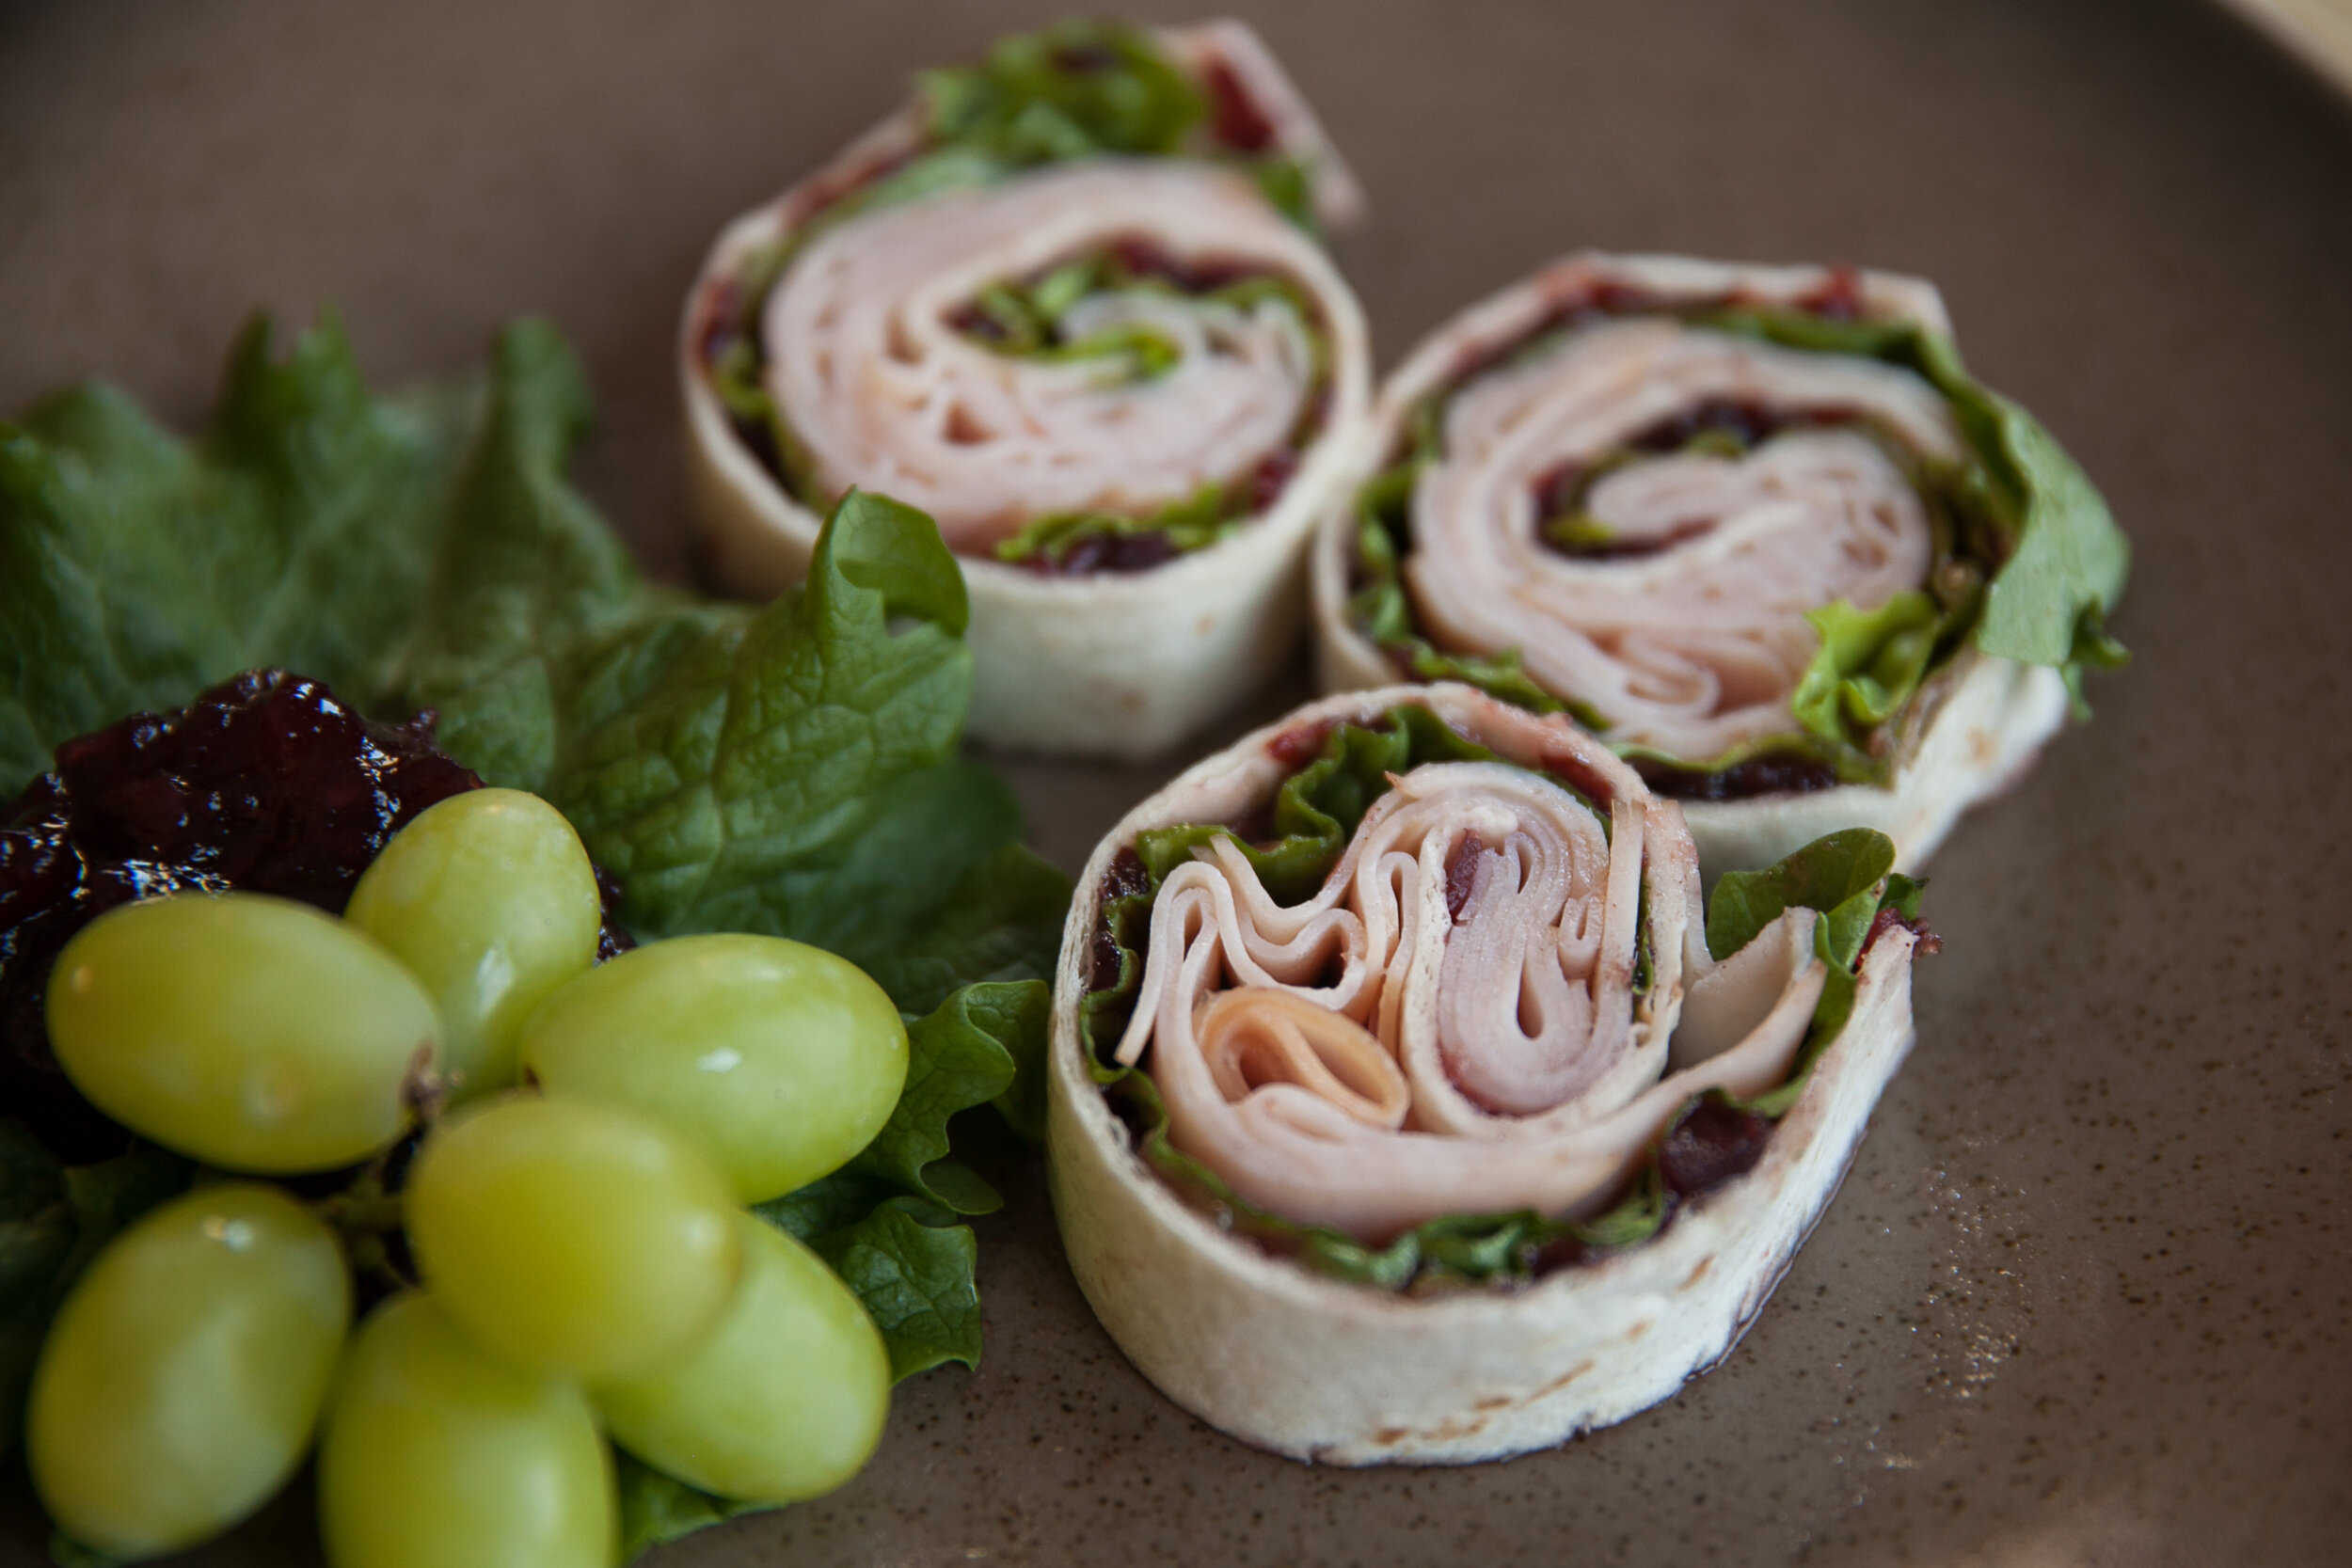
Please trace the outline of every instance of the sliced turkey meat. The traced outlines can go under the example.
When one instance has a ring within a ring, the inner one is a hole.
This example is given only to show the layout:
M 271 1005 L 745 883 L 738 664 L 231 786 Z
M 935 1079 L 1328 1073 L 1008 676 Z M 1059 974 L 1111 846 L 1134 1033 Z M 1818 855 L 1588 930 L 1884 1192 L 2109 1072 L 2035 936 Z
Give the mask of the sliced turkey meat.
M 1798 726 L 1788 702 L 1820 641 L 1805 612 L 1840 598 L 1867 610 L 1924 583 L 1934 554 L 1930 514 L 1908 478 L 1875 439 L 1847 428 L 1804 428 L 1768 439 L 1744 455 L 1660 454 L 1613 469 L 1589 489 L 1586 512 L 1628 553 L 1581 558 L 1545 541 L 1538 499 L 1546 478 L 1598 460 L 1654 425 L 1714 403 L 1762 406 L 1785 416 L 1867 420 L 1927 459 L 1956 460 L 1961 450 L 1949 411 L 1929 385 L 1900 369 L 1775 348 L 1659 319 L 1634 319 L 1580 330 L 1528 364 L 1483 378 L 1447 404 L 1442 454 L 1421 470 L 1413 497 L 1418 546 L 1404 570 L 1423 623 L 1442 645 L 1490 657 L 1515 648 L 1536 683 L 1598 709 L 1612 741 L 1700 761 Z
M 958 325 L 958 317 L 990 286 L 1036 275 L 1109 244 L 1143 245 L 1184 264 L 1269 272 L 1302 284 L 1312 299 L 1335 298 L 1344 288 L 1318 245 L 1269 206 L 1247 177 L 1203 164 L 1124 161 L 1077 164 L 889 209 L 833 230 L 807 247 L 771 296 L 764 318 L 772 393 L 829 494 L 863 485 L 930 512 L 953 549 L 977 556 L 1041 515 L 1097 512 L 1137 516 L 1247 474 L 1283 447 L 1306 411 L 1316 371 L 1310 324 L 1279 296 L 1243 308 L 1145 289 L 1090 295 L 1064 318 L 1073 337 L 1140 326 L 1173 347 L 1172 365 L 1142 380 L 1127 376 L 1116 361 L 1023 357 L 997 352 Z
M 1633 1163 L 1677 1108 L 1710 1087 L 1754 1097 L 1787 1078 L 1821 979 L 1802 965 L 1781 976 L 1793 1006 L 1765 1012 L 1772 1025 L 1661 1081 L 1683 990 L 1697 863 L 1677 814 L 1613 764 L 1613 800 L 1598 810 L 1546 776 L 1502 763 L 1438 763 L 1412 769 L 1372 805 L 1320 892 L 1300 905 L 1277 906 L 1229 838 L 1168 876 L 1153 906 L 1144 979 L 1116 1060 L 1146 1065 L 1168 1106 L 1171 1139 L 1251 1201 L 1289 1220 L 1380 1241 L 1432 1218 L 1530 1209 L 1555 1215 L 1586 1212 L 1616 1192 Z M 1654 960 L 1641 994 L 1635 992 L 1636 946 L 1645 940 Z M 1702 949 L 1689 956 L 1696 988 L 1715 967 Z M 1331 1015 L 1303 1034 L 1301 1001 Z M 1588 767 L 1613 761 L 1586 740 Z

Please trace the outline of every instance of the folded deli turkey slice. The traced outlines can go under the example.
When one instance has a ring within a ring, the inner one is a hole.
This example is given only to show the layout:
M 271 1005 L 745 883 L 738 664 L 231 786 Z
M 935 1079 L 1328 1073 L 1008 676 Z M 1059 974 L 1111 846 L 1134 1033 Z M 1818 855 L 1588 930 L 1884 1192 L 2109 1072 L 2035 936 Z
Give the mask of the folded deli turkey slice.
M 1130 814 L 1095 852 L 1067 928 L 1052 1018 L 1050 1160 L 1055 1204 L 1074 1274 L 1102 1321 L 1137 1367 L 1179 1403 L 1241 1438 L 1295 1456 L 1342 1464 L 1472 1461 L 1540 1448 L 1642 1410 L 1722 1356 L 1758 1309 L 1842 1178 L 1878 1095 L 1909 1049 L 1918 885 L 1893 871 L 1894 845 L 1872 830 L 1838 832 L 1765 871 L 1726 875 L 1703 909 L 1697 857 L 1677 804 L 1651 794 L 1634 769 L 1561 715 L 1540 716 L 1455 683 L 1329 697 L 1199 765 Z
M 1565 709 L 1634 764 L 1656 791 L 1681 799 L 1708 871 L 1764 864 L 1833 828 L 1867 824 L 1893 836 L 1905 867 L 1925 860 L 1963 809 L 2010 782 L 2062 722 L 2083 665 L 2121 661 L 2104 620 L 2122 587 L 2129 552 L 2095 489 L 2038 423 L 1962 369 L 1938 293 L 1926 282 L 1866 272 L 1586 255 L 1568 259 L 1464 313 L 1427 341 L 1383 388 L 1359 480 L 1326 516 L 1313 563 L 1320 671 L 1327 690 L 1411 679 L 1460 678 L 1538 710 Z
M 1162 32 L 1077 22 L 1000 41 L 980 66 L 926 73 L 914 100 L 825 167 L 723 232 L 689 298 L 679 344 L 696 506 L 720 572 L 739 591 L 769 594 L 803 577 L 823 515 L 852 486 L 886 494 L 932 515 L 966 574 L 977 681 L 970 726 L 983 739 L 1055 752 L 1142 754 L 1169 746 L 1252 687 L 1292 644 L 1304 610 L 1303 555 L 1313 523 L 1339 492 L 1370 415 L 1370 367 L 1362 313 L 1313 233 L 1357 215 L 1362 198 L 1301 100 L 1252 31 L 1232 22 Z

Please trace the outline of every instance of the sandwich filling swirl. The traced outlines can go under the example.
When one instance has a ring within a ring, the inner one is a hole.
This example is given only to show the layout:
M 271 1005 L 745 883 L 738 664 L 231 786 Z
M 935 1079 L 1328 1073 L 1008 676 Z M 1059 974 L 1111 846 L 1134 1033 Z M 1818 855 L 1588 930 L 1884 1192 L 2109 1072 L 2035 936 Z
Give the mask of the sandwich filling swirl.
M 830 496 L 861 484 L 926 509 L 959 553 L 988 554 L 1038 518 L 1097 515 L 1141 519 L 1193 499 L 1209 487 L 1246 486 L 1269 459 L 1287 463 L 1327 394 L 1323 303 L 1344 292 L 1316 244 L 1266 203 L 1248 178 L 1224 168 L 1177 162 L 1107 161 L 1073 165 L 884 209 L 833 229 L 807 245 L 768 300 L 764 319 L 770 393 L 803 451 L 812 485 Z M 1077 298 L 1052 301 L 1057 343 L 1012 353 L 990 302 L 1084 276 L 1088 257 L 1120 252 L 1149 257 L 1159 275 L 1079 284 Z M 1228 278 L 1269 280 L 1273 288 L 1182 287 Z
M 1526 360 L 1487 373 L 1446 402 L 1439 450 L 1419 469 L 1411 500 L 1417 545 L 1402 569 L 1421 622 L 1440 646 L 1492 657 L 1516 650 L 1528 675 L 1547 690 L 1572 695 L 1605 719 L 1611 742 L 1696 762 L 1800 728 L 1790 702 L 1821 643 L 1807 612 L 1842 599 L 1867 613 L 1926 583 L 1937 553 L 1933 520 L 1910 471 L 1920 463 L 1957 463 L 1964 451 L 1945 399 L 1911 371 L 1864 358 L 1806 353 L 1692 326 L 1661 315 L 1581 327 Z
M 1613 764 L 1599 775 L 1609 798 L 1589 800 L 1549 776 L 1500 762 L 1440 762 L 1392 777 L 1314 895 L 1291 906 L 1276 902 L 1237 844 L 1217 836 L 1164 879 L 1152 910 L 1145 970 L 1116 1060 L 1149 1071 L 1167 1107 L 1168 1138 L 1252 1203 L 1289 1220 L 1377 1241 L 1438 1216 L 1524 1210 L 1569 1216 L 1599 1208 L 1676 1110 L 1709 1087 L 1753 1097 L 1787 1078 L 1823 984 L 1804 911 L 1734 962 L 1713 965 L 1691 922 L 1698 869 L 1678 813 Z M 1694 982 L 1714 1017 L 1691 1039 L 1669 1043 Z

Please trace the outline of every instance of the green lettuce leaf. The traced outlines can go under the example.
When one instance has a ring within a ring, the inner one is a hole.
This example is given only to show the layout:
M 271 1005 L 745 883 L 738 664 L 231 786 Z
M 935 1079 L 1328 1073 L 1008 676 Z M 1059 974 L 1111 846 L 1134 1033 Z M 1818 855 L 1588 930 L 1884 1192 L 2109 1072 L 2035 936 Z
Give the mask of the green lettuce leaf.
M 966 988 L 933 1018 L 954 1013 L 954 1028 L 986 1037 L 1011 1060 L 1012 1075 L 989 1100 L 1016 1135 L 1041 1145 L 1046 1132 L 1046 1062 L 1052 988 L 1041 981 L 1009 985 L 974 985 Z
M 1733 1102 L 1738 1108 L 1775 1119 L 1801 1097 L 1814 1060 L 1836 1039 L 1851 1015 L 1857 986 L 1856 968 L 1864 945 L 1881 912 L 1891 909 L 1903 920 L 1916 920 L 1923 882 L 1891 872 L 1896 851 L 1892 839 L 1873 830 L 1850 829 L 1823 836 L 1761 871 L 1725 873 L 1710 897 L 1707 913 L 1707 936 L 1710 954 L 1728 958 L 1789 908 L 1808 908 L 1820 912 L 1814 937 L 1816 955 L 1825 965 L 1825 983 L 1788 1081 L 1751 1101 Z
M 904 944 L 894 953 L 860 958 L 861 965 L 909 1012 L 936 1007 L 960 986 L 969 983 L 1017 981 L 1053 974 L 1072 895 L 1071 879 L 1023 846 L 1008 843 L 976 863 L 942 904 L 909 929 Z
M 919 80 L 932 141 L 985 150 L 1011 165 L 1022 166 L 1103 154 L 1169 155 L 1179 150 L 1188 132 L 1206 116 L 1206 103 L 1197 87 L 1138 29 L 1123 24 L 1075 19 L 999 40 L 979 65 L 927 71 Z
M 858 1162 L 787 1201 L 777 1222 L 808 1238 L 870 1304 L 901 1372 L 979 1354 L 973 1235 L 953 1217 L 997 1207 L 996 1193 L 951 1156 L 950 1118 L 988 1102 L 1033 1127 L 1044 996 L 1070 896 L 1068 879 L 1021 846 L 1017 803 L 994 775 L 956 756 L 971 681 L 962 576 L 927 516 L 876 496 L 847 497 L 822 532 L 808 585 L 762 609 L 699 603 L 647 584 L 564 473 L 590 408 L 579 365 L 552 329 L 523 322 L 501 336 L 486 381 L 389 400 L 372 396 L 331 322 L 273 361 L 263 325 L 241 338 L 210 435 L 193 445 L 157 428 L 127 399 L 99 388 L 62 393 L 0 432 L 0 792 L 47 768 L 54 744 L 140 708 L 172 708 L 238 670 L 277 663 L 324 678 L 366 713 L 395 720 L 436 706 L 443 747 L 494 782 L 541 792 L 567 812 L 599 863 L 626 880 L 625 921 L 642 937 L 733 928 L 791 936 L 838 951 L 867 969 L 917 1022 L 910 1098 Z M 185 1164 L 152 1153 L 60 1172 L 15 1159 L 0 1138 L 0 1375 L 28 1358 L 54 1297 L 113 1231 L 188 1180 Z M 639 1477 L 631 1540 L 661 1539 L 733 1510 Z M 71 1243 L 56 1259 L 60 1190 L 74 1217 Z
M 364 705 L 382 695 L 427 582 L 447 518 L 446 497 L 478 400 L 469 388 L 378 401 L 369 395 L 341 328 L 330 319 L 273 362 L 267 324 L 252 323 L 236 342 L 209 434 L 194 446 L 153 424 L 129 398 L 105 387 L 77 387 L 43 400 L 14 425 L 0 421 L 0 798 L 12 796 L 48 766 L 54 745 L 135 711 L 177 707 L 223 675 L 271 662 L 303 670 Z
M 1701 319 L 1708 326 L 1802 349 L 1867 356 L 1910 369 L 1931 383 L 1948 401 L 1975 461 L 1963 477 L 1971 511 L 1993 530 L 1998 560 L 1973 636 L 1986 654 L 2061 669 L 2077 690 L 2083 664 L 2120 665 L 2124 652 L 2103 629 L 2129 576 L 2130 548 L 2104 499 L 2079 466 L 2032 415 L 1969 375 L 1951 339 L 1916 325 L 1835 321 L 1793 311 L 1740 309 L 1715 312 Z
M 1896 594 L 1876 610 L 1866 611 L 1842 599 L 1808 613 L 1807 618 L 1820 635 L 1821 645 L 1792 694 L 1791 707 L 1801 725 L 1811 734 L 1836 744 L 1867 750 L 1873 735 L 1912 699 L 1927 670 L 1944 620 L 1939 607 L 1928 594 L 1914 591 Z
M 851 494 L 821 534 L 807 584 L 749 618 L 686 623 L 666 612 L 584 650 L 557 701 L 558 744 L 538 789 L 567 813 L 596 860 L 623 880 L 630 927 L 647 937 L 721 929 L 758 931 L 834 944 L 826 934 L 847 920 L 851 950 L 885 948 L 980 858 L 1018 834 L 1018 815 L 1000 784 L 953 757 L 970 691 L 970 654 L 959 639 L 967 613 L 959 573 L 926 517 L 879 498 Z M 871 834 L 894 854 L 922 845 L 927 852 L 899 862 L 916 884 L 905 887 L 866 841 Z
M 851 1226 L 814 1238 L 812 1246 L 857 1293 L 882 1332 L 896 1380 L 953 1361 L 977 1369 L 980 1353 L 981 1319 L 975 1280 L 977 1242 L 969 1227 L 933 1225 L 918 1199 L 895 1196 Z
M 644 1464 L 624 1450 L 614 1449 L 615 1477 L 620 1524 L 620 1560 L 628 1563 L 650 1549 L 734 1518 L 781 1506 L 725 1498 L 700 1490 Z
M 685 626 L 711 613 L 645 587 L 622 544 L 566 481 L 568 459 L 593 420 L 590 391 L 576 359 L 552 327 L 526 320 L 500 335 L 482 420 L 447 503 L 447 518 L 423 600 L 407 633 L 390 692 L 403 706 L 439 710 L 438 742 L 498 785 L 539 789 L 553 766 L 570 673 L 565 659 L 583 641 L 636 626 L 640 642 L 649 641 L 645 626 L 670 625 L 664 608 Z
M 1514 647 L 1489 657 L 1445 653 L 1417 634 L 1397 640 L 1390 646 L 1392 657 L 1401 655 L 1412 678 L 1424 682 L 1453 681 L 1470 685 L 1497 699 L 1540 714 L 1567 711 L 1589 729 L 1606 728 L 1606 722 L 1588 704 L 1565 702 L 1545 690 L 1523 670 L 1519 649 Z M 1404 602 L 1401 585 L 1394 590 L 1398 602 Z
M 2078 668 L 2087 661 L 2110 668 L 2123 661 L 2122 649 L 2104 633 L 2105 619 L 2119 597 L 2129 569 L 2129 546 L 2088 476 L 2044 428 L 2016 404 L 1988 396 L 2002 451 L 2010 457 L 2010 484 L 2019 497 L 2020 534 L 2015 552 L 1991 586 L 1977 641 L 1985 652 L 2028 663 Z
M 596 859 L 623 880 L 629 927 L 646 938 L 711 930 L 757 931 L 822 944 L 866 968 L 906 1010 L 929 1010 L 963 982 L 1037 977 L 1050 971 L 1069 897 L 1069 880 L 1019 845 L 1019 805 L 993 773 L 954 755 L 970 690 L 970 654 L 959 639 L 968 614 L 960 573 L 925 516 L 881 498 L 852 493 L 821 533 L 807 584 L 749 618 L 653 605 L 633 626 L 586 644 L 549 683 L 554 739 L 545 772 L 526 781 L 566 811 Z M 469 695 L 443 698 L 453 728 L 475 723 Z
M 1709 897 L 1707 914 L 1707 938 L 1709 952 L 1719 958 L 1729 958 L 1789 908 L 1806 908 L 1830 913 L 1875 889 L 1892 868 L 1896 851 L 1890 838 L 1871 829 L 1850 829 L 1823 836 L 1763 870 L 1725 872 Z
M 1209 841 L 1221 837 L 1234 842 L 1276 901 L 1288 905 L 1308 898 L 1322 885 L 1371 803 L 1391 789 L 1390 777 L 1434 761 L 1493 760 L 1494 752 L 1460 736 L 1427 707 L 1402 704 L 1387 712 L 1378 726 L 1334 725 L 1315 760 L 1285 780 L 1276 796 L 1271 820 L 1274 838 L 1264 846 L 1253 845 L 1225 825 L 1192 825 L 1145 831 L 1137 835 L 1136 847 L 1155 886 Z
M 1001 1207 L 1001 1198 L 966 1167 L 949 1160 L 948 1119 L 961 1111 L 994 1102 L 1011 1093 L 1024 1058 L 1035 1065 L 1041 1056 L 1051 990 L 1041 981 L 969 986 L 909 1028 L 910 1063 L 905 1090 L 885 1125 L 849 1168 L 872 1175 L 964 1215 L 991 1212 Z
M 883 184 L 904 183 L 915 175 L 924 193 L 946 182 L 973 182 L 1040 165 L 1099 156 L 1193 156 L 1235 166 L 1251 176 L 1270 203 L 1304 228 L 1313 225 L 1311 182 L 1300 163 L 1276 147 L 1245 153 L 1218 141 L 1203 87 L 1138 27 L 1113 21 L 1073 19 L 1000 40 L 978 65 L 927 71 L 917 80 L 930 150 Z M 952 162 L 960 166 L 945 181 L 929 173 L 930 166 Z

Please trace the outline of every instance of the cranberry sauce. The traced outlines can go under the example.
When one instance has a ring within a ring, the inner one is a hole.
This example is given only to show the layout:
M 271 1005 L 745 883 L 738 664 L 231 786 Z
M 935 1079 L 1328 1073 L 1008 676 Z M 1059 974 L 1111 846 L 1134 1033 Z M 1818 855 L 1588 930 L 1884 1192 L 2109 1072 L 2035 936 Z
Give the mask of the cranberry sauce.
M 1212 56 L 1205 64 L 1200 75 L 1211 105 L 1213 135 L 1219 143 L 1246 155 L 1261 154 L 1274 148 L 1278 138 L 1277 128 L 1249 93 L 1233 68 L 1224 58 Z
M 1710 773 L 1646 758 L 1632 758 L 1633 765 L 1653 793 L 1672 800 L 1715 801 L 1744 800 L 1765 795 L 1811 793 L 1836 787 L 1839 782 L 1835 763 L 1794 752 L 1756 756 Z
M 1041 549 L 1012 563 L 1036 575 L 1050 577 L 1076 577 L 1101 573 L 1131 573 L 1148 570 L 1169 562 L 1181 553 L 1167 530 L 1154 530 L 1138 532 L 1109 532 L 1087 535 L 1057 554 Z
M 1456 361 L 1446 385 L 1456 388 L 1507 360 L 1530 344 L 1560 331 L 1638 314 L 1697 314 L 1728 309 L 1778 309 L 1830 321 L 1861 321 L 1869 315 L 1862 273 L 1851 266 L 1833 265 L 1818 287 L 1784 303 L 1768 300 L 1740 290 L 1715 294 L 1677 294 L 1607 278 L 1579 277 L 1555 293 L 1530 325 L 1500 341 L 1466 350 Z
M 1899 927 L 1911 932 L 1915 940 L 1915 956 L 1931 956 L 1940 953 L 1943 944 L 1940 936 L 1931 930 L 1923 920 L 1907 918 L 1890 904 L 1877 912 L 1857 955 L 1857 964 L 1867 956 L 1882 935 L 1891 928 Z
M 204 692 L 184 710 L 166 715 L 140 713 L 56 747 L 56 767 L 0 811 L 0 1107 L 33 1127 L 69 1163 L 107 1157 L 125 1148 L 127 1134 L 83 1101 L 59 1069 L 47 1043 L 42 1001 L 56 953 L 90 919 L 124 902 L 178 891 L 240 889 L 278 895 L 340 914 L 364 868 L 395 831 L 436 801 L 483 784 L 475 774 L 431 746 L 432 715 L 394 727 L 366 721 L 318 683 L 277 670 L 245 673 Z M 618 890 L 599 879 L 607 894 L 606 951 L 628 942 L 610 917 Z
M 1285 728 L 1268 741 L 1265 749 L 1268 755 L 1293 772 L 1305 768 L 1321 755 L 1330 735 L 1343 723 L 1339 719 L 1326 719 Z
M 1673 1126 L 1658 1150 L 1658 1168 L 1666 1192 L 1680 1200 L 1701 1196 L 1749 1171 L 1762 1156 L 1774 1126 L 1769 1118 L 1737 1108 L 1713 1096 L 1703 1098 Z
M 1628 436 L 1617 450 L 1645 457 L 1680 452 L 1702 437 L 1715 437 L 1733 451 L 1745 452 L 1787 429 L 1825 427 L 1851 423 L 1853 412 L 1840 407 L 1777 408 L 1756 401 L 1709 398 L 1684 408 Z M 1680 523 L 1658 534 L 1640 538 L 1565 543 L 1548 531 L 1541 536 L 1551 548 L 1581 560 L 1634 559 L 1657 555 L 1712 531 L 1716 520 L 1708 516 Z M 1586 463 L 1567 463 L 1540 477 L 1533 487 L 1539 516 L 1564 517 L 1581 511 L 1591 489 L 1606 470 Z
M 1103 879 L 1097 897 L 1098 915 L 1089 951 L 1089 992 L 1104 992 L 1117 988 L 1120 973 L 1120 944 L 1111 924 L 1110 908 L 1121 899 L 1152 891 L 1151 876 L 1132 845 L 1119 849 Z

